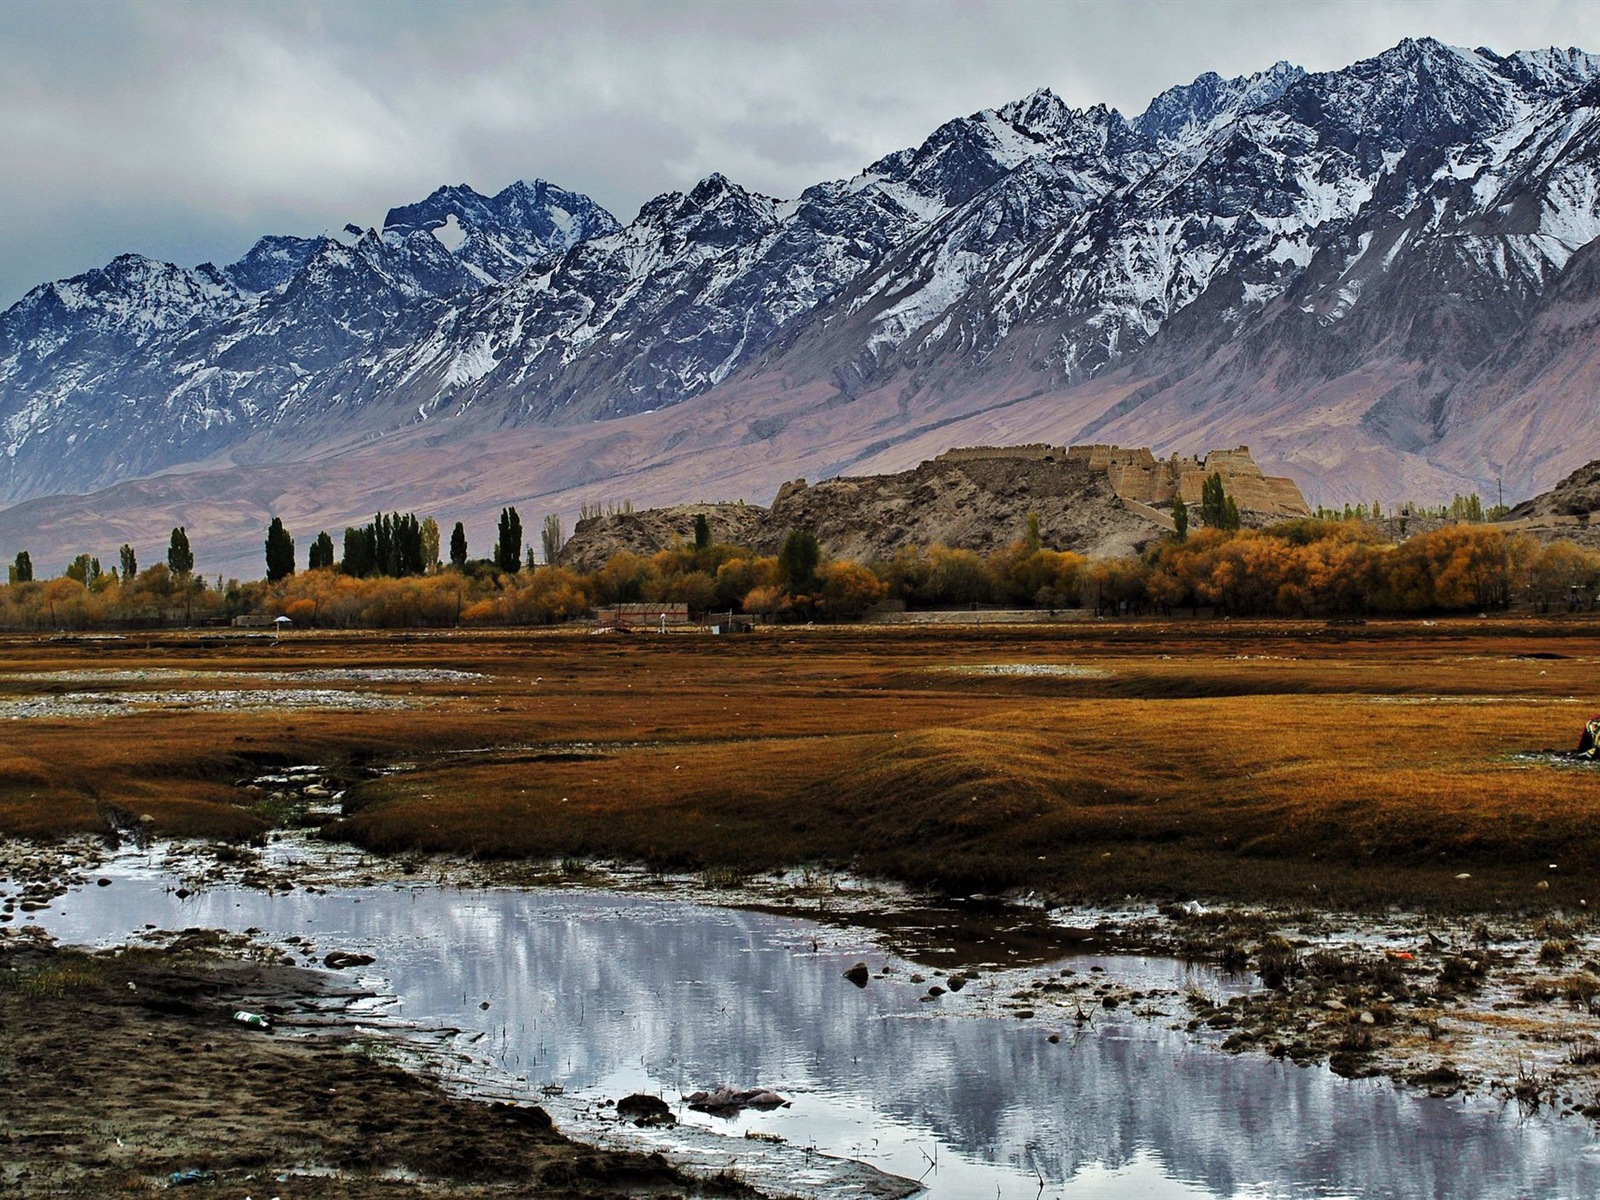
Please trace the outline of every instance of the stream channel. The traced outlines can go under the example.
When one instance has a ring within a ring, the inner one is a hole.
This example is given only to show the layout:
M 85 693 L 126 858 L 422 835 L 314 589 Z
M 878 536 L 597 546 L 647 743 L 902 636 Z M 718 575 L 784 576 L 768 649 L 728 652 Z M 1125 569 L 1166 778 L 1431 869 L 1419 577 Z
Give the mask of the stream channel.
M 1072 957 L 1042 968 L 982 971 L 980 979 L 931 1001 L 908 977 L 919 970 L 860 931 L 674 898 L 581 889 L 469 889 L 379 886 L 277 894 L 219 885 L 180 898 L 155 857 L 123 853 L 99 872 L 112 886 L 77 888 L 27 918 L 68 944 L 124 943 L 145 928 L 253 930 L 275 944 L 297 935 L 316 947 L 374 955 L 355 975 L 376 994 L 359 1019 L 426 1044 L 453 1087 L 545 1105 L 565 1131 L 585 1141 L 658 1150 L 711 1172 L 729 1166 L 774 1194 L 823 1197 L 891 1197 L 912 1190 L 878 1172 L 920 1181 L 935 1200 L 1054 1197 L 1351 1197 L 1572 1198 L 1600 1195 L 1600 1146 L 1587 1123 L 1524 1115 L 1497 1100 L 1431 1098 L 1381 1080 L 1354 1081 L 1260 1056 L 1231 1056 L 1176 1026 L 1186 1017 L 1181 995 L 1162 998 L 1163 1017 L 1099 1011 L 1081 1028 L 1068 1009 L 1019 1020 L 999 1002 L 1040 974 L 1101 968 L 1134 988 L 1226 992 L 1249 986 L 1163 959 Z M 680 1097 L 717 1086 L 773 1088 L 792 1100 L 790 1107 L 726 1119 L 690 1111 Z M 683 1124 L 641 1131 L 618 1121 L 606 1103 L 640 1091 L 662 1095 Z M 873 978 L 860 990 L 842 977 L 858 960 L 869 964 Z

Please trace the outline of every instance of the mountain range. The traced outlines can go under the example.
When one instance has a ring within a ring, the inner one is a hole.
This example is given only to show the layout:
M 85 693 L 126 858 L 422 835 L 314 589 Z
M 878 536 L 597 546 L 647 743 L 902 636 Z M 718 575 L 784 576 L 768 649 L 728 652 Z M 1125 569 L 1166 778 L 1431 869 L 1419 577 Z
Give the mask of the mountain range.
M 922 143 L 784 201 L 756 194 L 719 174 L 652 200 L 625 226 L 586 197 L 537 180 L 485 197 L 464 184 L 390 211 L 382 227 L 317 238 L 265 237 L 238 263 L 187 268 L 126 254 L 99 270 L 36 288 L 0 317 L 0 543 L 29 546 L 37 561 L 154 542 L 184 523 L 205 564 L 257 573 L 266 517 L 279 514 L 305 539 L 390 507 L 436 513 L 484 541 L 501 505 L 573 515 L 583 501 L 768 500 L 785 479 L 897 471 L 958 444 L 1101 441 L 1188 452 L 1247 442 L 1268 471 L 1293 475 L 1313 502 L 1443 500 L 1461 490 L 1520 500 L 1600 454 L 1600 247 L 1600 58 L 1577 50 L 1467 51 L 1420 38 L 1338 71 L 1312 74 L 1286 63 L 1234 80 L 1211 74 L 1163 93 L 1134 119 L 1102 106 L 1076 110 L 1047 90 L 941 125 Z

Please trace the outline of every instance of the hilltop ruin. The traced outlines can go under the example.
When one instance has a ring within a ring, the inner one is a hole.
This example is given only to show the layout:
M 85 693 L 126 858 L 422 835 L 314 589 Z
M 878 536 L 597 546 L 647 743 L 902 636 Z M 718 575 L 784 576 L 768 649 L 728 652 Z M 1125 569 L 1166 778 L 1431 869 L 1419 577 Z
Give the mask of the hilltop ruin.
M 693 538 L 695 516 L 705 516 L 714 539 L 774 554 L 789 529 L 810 529 L 830 555 L 865 562 L 887 559 L 904 547 L 941 545 L 987 553 L 1021 538 L 1030 514 L 1037 516 L 1044 545 L 1096 557 L 1132 555 L 1174 528 L 1168 507 L 1177 496 L 1198 508 L 1204 478 L 1215 471 L 1242 512 L 1263 521 L 1310 513 L 1294 481 L 1264 476 L 1245 447 L 1159 461 L 1148 448 L 1037 445 L 957 448 L 899 474 L 785 482 L 768 508 L 743 504 L 690 505 L 589 518 L 579 522 L 560 559 L 564 565 L 595 570 L 620 550 L 645 555 Z
M 1226 491 L 1243 511 L 1275 517 L 1306 516 L 1311 511 L 1298 486 L 1290 478 L 1265 476 L 1246 446 L 1211 451 L 1200 457 L 1175 454 L 1167 459 L 1157 459 L 1149 447 L 1128 448 L 1106 444 L 1057 446 L 1035 443 L 1020 446 L 954 448 L 936 457 L 935 462 L 968 462 L 990 460 L 1015 460 L 1086 465 L 1090 471 L 1105 475 L 1117 499 L 1158 507 L 1169 506 L 1180 496 L 1186 505 L 1199 505 L 1205 479 L 1214 472 L 1221 477 Z

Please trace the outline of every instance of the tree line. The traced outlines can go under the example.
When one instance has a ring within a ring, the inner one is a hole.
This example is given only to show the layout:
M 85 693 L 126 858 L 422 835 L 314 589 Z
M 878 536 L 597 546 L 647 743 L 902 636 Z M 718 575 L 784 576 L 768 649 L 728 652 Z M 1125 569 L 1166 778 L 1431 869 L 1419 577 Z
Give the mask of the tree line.
M 287 615 L 298 625 L 387 627 L 549 623 L 581 616 L 597 605 L 683 602 L 694 612 L 741 611 L 779 621 L 850 620 L 887 601 L 913 609 L 985 606 L 1056 609 L 1083 607 L 1099 613 L 1320 617 L 1484 611 L 1525 603 L 1540 611 L 1593 609 L 1600 591 L 1600 554 L 1563 540 L 1548 544 L 1490 525 L 1451 523 L 1394 543 L 1371 521 L 1301 518 L 1254 529 L 1241 527 L 1229 498 L 1208 490 L 1201 505 L 1205 525 L 1191 532 L 1181 504 L 1174 512 L 1176 531 L 1137 556 L 1095 559 L 1046 547 L 1037 514 L 1029 516 L 1015 541 L 988 554 L 943 546 L 904 548 L 880 562 L 860 563 L 827 557 L 812 532 L 793 529 L 772 556 L 714 541 L 704 517 L 697 519 L 693 539 L 651 555 L 618 552 L 596 571 L 582 572 L 523 559 L 521 523 L 513 507 L 502 511 L 492 558 L 469 560 L 463 527 L 457 522 L 442 563 L 437 523 L 397 512 L 345 530 L 340 559 L 326 531 L 312 542 L 306 571 L 293 571 L 293 540 L 276 518 L 268 529 L 264 580 L 208 584 L 194 573 L 194 557 L 183 528 L 174 529 L 166 562 L 140 572 L 131 547 L 123 546 L 118 567 L 103 572 L 97 559 L 79 555 L 58 579 L 36 582 L 27 554 L 19 554 L 0 598 L 0 627 L 69 628 L 227 619 L 244 614 Z M 547 522 L 541 534 L 547 559 L 560 553 L 560 522 Z

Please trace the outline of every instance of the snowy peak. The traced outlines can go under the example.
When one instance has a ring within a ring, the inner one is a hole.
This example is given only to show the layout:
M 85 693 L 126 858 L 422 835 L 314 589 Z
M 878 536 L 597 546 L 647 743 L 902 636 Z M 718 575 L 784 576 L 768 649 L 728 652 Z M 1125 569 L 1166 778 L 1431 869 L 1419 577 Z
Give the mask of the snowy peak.
M 1212 71 L 1201 75 L 1190 84 L 1175 86 L 1155 97 L 1145 111 L 1131 123 L 1134 129 L 1168 155 L 1196 149 L 1242 114 L 1277 100 L 1289 86 L 1306 76 L 1302 68 L 1282 60 L 1266 71 L 1227 80 Z
M 23 337 L 50 353 L 72 339 L 89 335 L 141 343 L 162 332 L 183 327 L 196 318 L 221 316 L 238 308 L 242 300 L 229 278 L 208 263 L 192 270 L 135 254 L 124 254 L 101 268 L 37 287 L 0 317 L 0 350 L 9 350 L 15 338 Z
M 944 123 L 922 145 L 890 155 L 873 164 L 850 185 L 857 190 L 878 186 L 927 219 L 964 204 L 1031 159 L 1052 157 L 1063 154 L 1122 153 L 1128 148 L 1128 125 L 1117 112 L 1100 105 L 1084 111 L 1074 110 L 1047 88 L 997 109 L 988 109 Z
M 1473 52 L 1483 60 L 1494 63 L 1500 73 L 1531 93 L 1553 95 L 1600 78 L 1600 57 L 1574 48 L 1552 48 L 1518 52 L 1504 58 L 1481 46 Z
M 587 197 L 537 179 L 531 182 L 517 181 L 493 196 L 484 196 L 466 184 L 439 188 L 423 201 L 389 210 L 382 229 L 385 239 L 396 245 L 426 236 L 463 264 L 481 283 L 506 280 L 538 259 L 568 250 L 585 240 L 610 233 L 620 228 L 614 217 Z
M 242 292 L 261 293 L 279 290 L 304 267 L 319 246 L 319 239 L 288 236 L 268 236 L 260 239 L 243 258 L 223 268 L 223 272 Z

